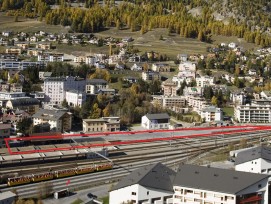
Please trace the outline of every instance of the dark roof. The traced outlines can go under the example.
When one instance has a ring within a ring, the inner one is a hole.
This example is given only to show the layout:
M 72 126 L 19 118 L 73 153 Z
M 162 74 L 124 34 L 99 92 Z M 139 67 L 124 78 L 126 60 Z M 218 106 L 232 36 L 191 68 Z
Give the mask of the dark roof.
M 250 161 L 260 158 L 271 161 L 271 148 L 267 147 L 258 146 L 260 147 L 250 148 L 252 149 L 247 149 L 238 153 L 236 158 L 235 161 L 235 165 L 236 165 Z
M 32 117 L 35 118 L 41 118 L 51 120 L 58 120 L 66 113 L 68 112 L 66 111 L 52 110 L 44 109 L 40 109 L 39 111 L 35 113 Z
M 35 98 L 17 98 L 19 99 L 14 99 L 10 100 L 12 104 L 13 108 L 21 106 L 26 106 L 35 105 L 39 105 L 39 100 Z
M 231 170 L 227 169 L 223 169 L 208 167 L 192 165 L 185 164 L 180 166 L 177 173 L 173 183 L 174 185 L 203 190 L 219 192 L 224 193 L 235 194 L 264 179 L 269 177 L 269 175 L 251 173 Z
M 173 192 L 173 187 L 172 182 L 175 176 L 176 172 L 175 172 L 167 167 L 160 163 L 155 163 L 157 164 L 153 164 L 142 167 L 134 171 L 130 174 L 124 178 L 115 186 L 114 186 L 113 190 L 121 189 L 122 188 L 136 184 L 138 184 L 145 187 L 151 187 L 149 188 L 159 189 L 167 191 Z
M 160 113 L 156 114 L 148 114 L 144 115 L 150 120 L 159 119 L 170 119 L 169 115 L 166 113 Z
M 90 79 L 85 82 L 88 84 L 93 84 L 91 85 L 102 84 L 107 84 L 108 82 L 106 80 L 102 79 Z

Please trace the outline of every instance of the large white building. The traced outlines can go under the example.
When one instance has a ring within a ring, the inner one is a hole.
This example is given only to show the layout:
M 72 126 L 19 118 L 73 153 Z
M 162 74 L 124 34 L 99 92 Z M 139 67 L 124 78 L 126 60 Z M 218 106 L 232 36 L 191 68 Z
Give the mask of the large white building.
M 189 61 L 185 61 L 187 62 L 183 62 L 179 64 L 179 70 L 180 72 L 184 71 L 188 71 L 195 72 L 196 70 L 196 63 Z
M 267 147 L 266 147 L 261 146 L 257 147 L 246 149 L 238 153 L 235 159 L 235 170 L 240 171 L 255 173 L 264 174 L 271 174 L 271 148 Z
M 71 90 L 85 91 L 85 89 L 86 81 L 80 78 L 76 77 L 53 77 L 45 79 L 44 83 L 43 92 L 45 92 L 45 100 L 47 103 L 60 104 L 61 104 L 66 97 L 66 91 Z
M 184 164 L 180 166 L 175 177 L 173 184 L 174 191 L 173 202 L 175 204 L 183 204 L 187 203 L 192 204 L 262 204 L 268 204 L 268 179 L 269 175 L 257 174 L 224 169 L 191 165 Z
M 170 122 L 170 118 L 168 114 L 166 113 L 160 113 L 156 114 L 147 114 L 142 117 L 141 121 L 141 125 L 143 128 L 150 129 L 168 129 Z
M 270 123 L 271 121 L 271 105 L 249 104 L 245 104 L 247 105 L 240 105 L 235 107 L 234 110 L 234 114 L 235 120 L 236 120 L 241 123 Z
M 125 202 L 130 201 L 137 204 L 167 204 L 172 203 L 172 197 L 173 193 L 172 182 L 175 176 L 175 172 L 169 168 L 159 163 L 155 164 L 152 164 L 136 170 L 121 180 L 113 189 L 110 193 L 109 198 L 109 204 L 121 204 Z
M 172 109 L 174 107 L 185 107 L 186 103 L 186 99 L 182 96 L 162 96 L 158 95 L 160 96 L 153 96 L 153 103 L 157 103 L 163 107 L 164 108 Z
M 208 102 L 205 99 L 201 97 L 188 96 L 186 97 L 188 105 L 188 106 L 192 108 L 193 110 L 194 111 L 200 114 L 201 110 L 206 107 L 208 106 Z
M 223 119 L 223 110 L 222 112 L 221 108 L 218 108 L 214 106 L 208 106 L 200 110 L 200 112 L 201 118 L 205 120 L 205 122 L 220 121 L 224 120 Z
M 211 76 L 199 76 L 201 77 L 196 77 L 196 82 L 198 87 L 203 87 L 213 85 L 215 84 L 215 78 Z
M 66 100 L 69 106 L 75 107 L 77 106 L 81 107 L 82 105 L 86 100 L 86 93 L 81 91 L 73 90 L 68 90 L 70 91 L 66 91 Z

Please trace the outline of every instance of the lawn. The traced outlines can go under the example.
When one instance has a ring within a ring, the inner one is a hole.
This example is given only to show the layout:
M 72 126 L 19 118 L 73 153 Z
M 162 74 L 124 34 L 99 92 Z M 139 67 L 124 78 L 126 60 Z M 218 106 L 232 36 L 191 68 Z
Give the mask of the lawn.
M 102 198 L 103 204 L 109 204 L 109 196 Z
M 225 116 L 229 116 L 233 117 L 234 115 L 234 108 L 232 107 L 226 107 L 222 109 L 224 110 L 223 111 L 225 115 Z

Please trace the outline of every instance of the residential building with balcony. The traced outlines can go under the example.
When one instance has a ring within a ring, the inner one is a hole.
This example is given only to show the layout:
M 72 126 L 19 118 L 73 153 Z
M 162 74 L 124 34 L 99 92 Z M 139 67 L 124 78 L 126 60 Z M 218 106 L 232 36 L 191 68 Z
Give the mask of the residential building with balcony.
M 10 100 L 6 102 L 6 107 L 14 110 L 18 109 L 19 110 L 23 110 L 27 112 L 31 115 L 37 112 L 39 108 L 40 104 L 39 100 L 34 98 L 26 97 L 22 98 L 15 98 Z
M 50 130 L 54 132 L 59 132 L 70 131 L 72 126 L 72 115 L 71 113 L 66 111 L 52 110 L 45 109 L 41 109 L 38 111 L 32 116 L 34 125 L 45 125 L 49 124 L 50 126 Z
M 103 118 L 95 119 L 83 119 L 83 131 L 84 133 L 95 132 L 112 132 L 119 131 L 120 129 L 120 118 L 118 117 L 101 117 Z
M 156 72 L 170 72 L 170 65 L 169 64 L 161 63 L 156 63 L 152 64 L 152 70 Z
M 161 86 L 164 93 L 164 96 L 177 96 L 178 85 L 177 83 L 170 80 L 165 80 L 167 81 L 162 82 L 162 86 Z
M 153 103 L 157 103 L 162 106 L 161 107 L 169 109 L 173 110 L 172 109 L 175 107 L 185 107 L 186 105 L 186 101 L 185 97 L 181 96 L 153 96 Z
M 86 81 L 83 79 L 76 77 L 51 77 L 44 80 L 43 92 L 45 92 L 45 100 L 47 103 L 60 104 L 61 104 L 66 97 L 66 91 L 71 90 L 77 90 L 82 92 L 85 91 Z
M 9 47 L 7 47 L 5 51 L 5 53 L 9 54 L 13 54 L 20 55 L 22 52 L 22 48 L 21 47 L 11 46 Z
M 82 105 L 86 100 L 86 93 L 81 91 L 82 92 L 75 90 L 68 90 L 70 91 L 66 91 L 66 100 L 69 106 L 74 107 L 79 106 L 77 107 L 82 107 Z
M 198 87 L 203 87 L 213 85 L 215 84 L 215 78 L 211 76 L 199 76 L 201 77 L 196 77 L 196 82 Z
M 145 81 L 149 81 L 160 80 L 161 78 L 160 74 L 159 72 L 147 71 L 143 71 L 142 74 L 142 79 Z
M 188 96 L 186 97 L 188 105 L 188 106 L 192 108 L 193 110 L 194 111 L 198 113 L 199 115 L 200 113 L 200 111 L 204 108 L 208 106 L 209 104 L 205 99 L 201 97 Z
M 108 82 L 106 80 L 102 79 L 90 79 L 86 81 L 86 83 L 85 90 L 86 94 L 97 94 L 100 92 L 98 91 L 102 89 L 106 89 L 110 88 L 108 86 Z
M 150 129 L 167 129 L 169 128 L 170 120 L 170 116 L 166 113 L 160 113 L 156 114 L 147 114 L 142 117 L 141 121 L 141 125 L 143 128 Z
M 223 112 L 221 108 L 218 108 L 214 106 L 208 106 L 200 110 L 200 114 L 201 118 L 205 120 L 205 122 L 220 121 L 224 120 L 223 119 Z
M 271 121 L 271 105 L 249 104 L 245 104 L 247 105 L 240 105 L 235 107 L 234 110 L 234 116 L 235 120 L 241 123 L 270 123 Z
M 38 54 L 38 61 L 41 62 L 63 62 L 64 60 L 64 54 L 62 53 L 40 53 L 42 54 Z
M 192 204 L 250 204 L 268 204 L 268 181 L 269 175 L 257 174 L 224 169 L 215 168 L 184 164 L 180 166 L 173 182 L 173 187 L 174 191 L 173 202 L 175 204 L 183 204 L 187 203 Z
M 153 164 L 142 167 L 134 171 L 120 181 L 112 190 L 109 195 L 109 204 L 120 204 L 125 202 L 130 201 L 137 204 L 168 204 L 172 203 L 172 197 L 173 193 L 172 182 L 175 176 L 175 172 L 169 168 L 160 163 L 156 163 L 158 164 Z

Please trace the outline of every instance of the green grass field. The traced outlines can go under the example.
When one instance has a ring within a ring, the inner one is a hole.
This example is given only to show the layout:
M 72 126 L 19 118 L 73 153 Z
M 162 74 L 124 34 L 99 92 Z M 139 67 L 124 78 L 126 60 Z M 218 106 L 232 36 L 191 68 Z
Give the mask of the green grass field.
M 234 115 L 234 108 L 232 107 L 226 107 L 222 109 L 224 110 L 223 111 L 225 115 L 225 116 L 229 116 L 233 117 Z

